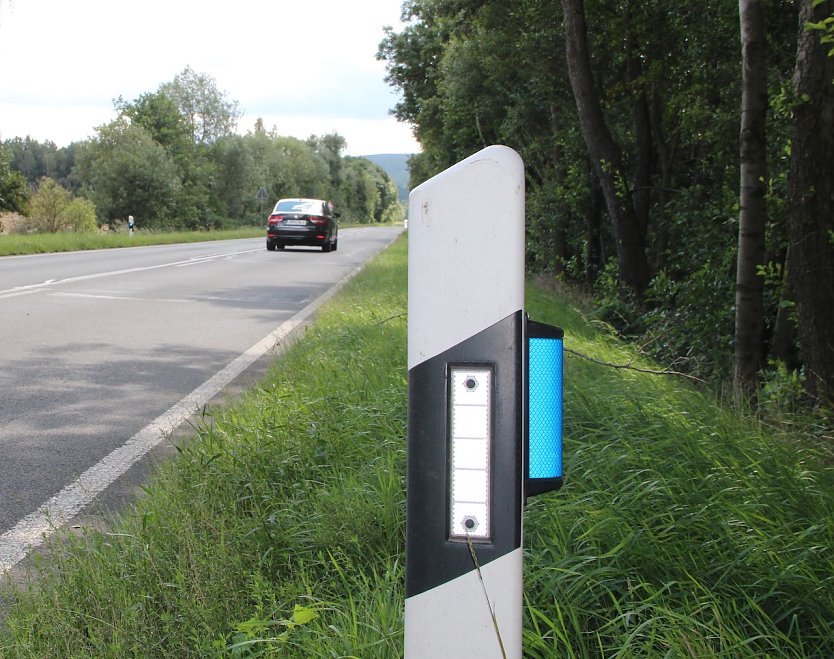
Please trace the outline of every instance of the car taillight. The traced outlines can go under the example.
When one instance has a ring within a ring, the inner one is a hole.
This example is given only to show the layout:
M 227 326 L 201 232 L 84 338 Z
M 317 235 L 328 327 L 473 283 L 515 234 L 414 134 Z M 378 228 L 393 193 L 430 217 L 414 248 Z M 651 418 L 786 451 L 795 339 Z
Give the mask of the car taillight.
M 268 224 L 270 225 L 274 225 L 279 223 L 283 221 L 284 217 L 281 215 L 271 215 L 268 220 Z
M 311 216 L 310 220 L 317 226 L 325 226 L 327 222 L 326 218 L 318 216 Z

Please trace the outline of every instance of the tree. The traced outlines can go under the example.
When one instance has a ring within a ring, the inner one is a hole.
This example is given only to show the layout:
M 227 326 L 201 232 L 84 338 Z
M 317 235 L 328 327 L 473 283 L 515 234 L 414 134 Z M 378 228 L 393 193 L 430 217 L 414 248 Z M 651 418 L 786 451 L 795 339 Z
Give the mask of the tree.
M 48 152 L 56 149 L 55 144 L 47 143 L 43 145 L 28 136 L 25 138 L 16 137 L 6 141 L 6 146 L 11 156 L 11 166 L 25 177 L 29 183 L 35 184 L 42 178 L 51 174 L 48 165 Z
M 78 193 L 78 183 L 72 177 L 71 172 L 74 165 L 76 142 L 64 147 L 58 148 L 56 144 L 50 141 L 42 143 L 28 136 L 24 138 L 17 137 L 7 140 L 5 144 L 11 155 L 10 166 L 15 170 L 21 173 L 26 179 L 29 185 L 34 187 L 45 176 L 53 179 L 72 192 Z
M 756 174 L 745 145 L 745 182 L 763 185 L 765 256 L 750 258 L 748 183 L 740 210 L 742 70 L 739 64 L 740 6 L 718 0 L 672 4 L 658 0 L 635 3 L 604 0 L 543 0 L 508 2 L 497 0 L 408 0 L 403 5 L 404 28 L 398 34 L 389 29 L 377 55 L 386 61 L 387 80 L 402 93 L 393 114 L 412 124 L 424 150 L 409 161 L 412 187 L 491 141 L 512 146 L 523 156 L 527 178 L 528 268 L 592 285 L 600 316 L 625 335 L 639 336 L 649 352 L 666 362 L 685 358 L 689 371 L 706 378 L 733 378 L 735 322 L 739 320 L 739 350 L 745 345 L 744 329 L 758 341 L 758 365 L 765 369 L 765 348 L 789 365 L 797 362 L 785 320 L 794 313 L 780 298 L 785 273 L 806 267 L 789 248 L 789 162 L 803 151 L 791 145 L 791 114 L 800 97 L 792 98 L 789 81 L 797 60 L 796 23 L 800 4 L 761 0 L 768 54 L 764 62 L 769 104 L 764 116 L 766 166 Z M 765 283 L 759 325 L 750 325 L 745 299 L 736 318 L 735 296 Z M 824 38 L 833 39 L 834 17 L 820 9 L 809 26 Z M 621 294 L 645 286 L 642 304 L 624 304 Z M 739 280 L 739 227 L 741 223 L 742 268 Z M 616 255 L 615 268 L 606 269 L 607 256 Z M 831 126 L 820 126 L 816 134 L 829 135 Z
M 365 158 L 347 158 L 344 162 L 344 171 L 341 189 L 338 194 L 342 201 L 343 220 L 365 223 L 402 221 L 404 215 L 403 208 L 399 201 L 397 188 L 387 173 L 378 165 Z
M 347 145 L 345 138 L 337 133 L 334 132 L 323 136 L 312 135 L 308 138 L 307 143 L 327 164 L 330 172 L 330 184 L 333 190 L 337 190 L 341 186 L 342 166 L 342 153 Z
M 242 220 L 254 219 L 253 215 L 257 203 L 256 194 L 262 184 L 262 179 L 258 176 L 253 153 L 249 147 L 251 139 L 238 136 L 231 136 L 218 141 L 212 148 L 212 159 L 217 165 L 217 182 L 213 192 L 217 198 L 226 217 Z
M 768 104 L 767 85 L 767 57 L 763 0 L 739 0 L 742 61 L 742 97 L 740 143 L 740 200 L 736 292 L 734 385 L 737 398 L 754 395 L 764 355 L 764 326 L 763 279 L 758 270 L 764 265 L 766 216 L 766 117 Z
M 219 90 L 214 79 L 206 74 L 198 74 L 189 67 L 187 67 L 171 81 L 160 86 L 159 91 L 173 100 L 190 128 L 194 143 L 208 145 L 223 137 L 233 134 L 238 119 L 241 115 L 237 101 L 227 100 L 227 94 Z
M 84 194 L 94 201 L 102 222 L 136 216 L 143 226 L 168 226 L 180 224 L 185 219 L 177 215 L 183 211 L 177 205 L 182 185 L 175 164 L 162 146 L 155 142 L 146 129 L 120 118 L 97 129 L 98 136 L 82 145 L 77 156 L 76 174 L 83 184 Z
M 834 58 L 828 56 L 829 46 L 821 41 L 822 32 L 814 27 L 834 14 L 834 0 L 799 0 L 799 34 L 793 83 L 793 134 L 789 178 L 788 210 L 789 258 L 791 266 L 788 274 L 792 291 L 795 296 L 799 344 L 804 360 L 807 386 L 811 394 L 830 403 L 834 403 L 834 342 L 831 337 L 831 329 L 834 325 L 834 190 Z
M 120 97 L 115 103 L 116 109 L 132 123 L 142 126 L 156 142 L 166 148 L 172 156 L 190 157 L 193 151 L 192 128 L 187 119 L 181 111 L 177 101 L 170 95 L 160 91 L 153 93 L 143 94 L 130 104 Z
M 142 126 L 157 144 L 162 146 L 175 165 L 181 185 L 176 204 L 181 218 L 178 223 L 185 228 L 207 228 L 216 224 L 216 212 L 223 212 L 224 204 L 219 198 L 215 177 L 218 165 L 209 150 L 217 141 L 211 145 L 194 142 L 191 125 L 179 108 L 176 101 L 164 93 L 159 91 L 152 94 L 144 94 L 130 104 L 119 99 L 116 104 L 122 116 L 128 118 L 132 124 Z
M 601 185 L 607 208 L 613 224 L 621 282 L 639 301 L 643 296 L 651 276 L 645 248 L 645 231 L 641 230 L 631 200 L 631 195 L 626 183 L 619 147 L 613 139 L 605 121 L 594 82 L 587 40 L 587 31 L 583 0 L 561 0 L 564 15 L 567 67 L 577 106 L 581 131 L 595 171 Z
M 439 68 L 444 52 L 444 45 L 449 36 L 448 22 L 436 14 L 442 8 L 443 2 L 418 2 L 414 0 L 406 0 L 403 5 L 402 18 L 408 23 L 402 33 L 395 33 L 391 27 L 385 28 L 385 37 L 379 47 L 377 58 L 386 62 L 386 81 L 400 91 L 401 98 L 392 110 L 393 115 L 402 121 L 406 121 L 414 125 L 414 135 L 424 148 L 418 159 L 421 171 L 435 173 L 454 163 L 454 158 L 443 150 L 444 139 L 443 122 L 439 97 L 439 83 L 441 78 Z M 421 182 L 419 178 L 411 180 L 415 184 Z
M 42 232 L 55 233 L 61 231 L 94 231 L 97 227 L 95 205 L 90 200 L 76 197 L 51 178 L 46 177 L 40 180 L 37 190 L 33 194 L 30 201 L 24 226 L 28 229 Z
M 279 196 L 294 196 L 327 199 L 332 199 L 335 193 L 330 180 L 330 170 L 324 159 L 305 142 L 291 137 L 274 137 L 272 141 L 272 167 L 276 173 L 283 170 L 285 189 Z
M 11 168 L 10 163 L 11 159 L 5 145 L 0 144 L 0 211 L 23 212 L 28 195 L 27 185 L 25 177 Z

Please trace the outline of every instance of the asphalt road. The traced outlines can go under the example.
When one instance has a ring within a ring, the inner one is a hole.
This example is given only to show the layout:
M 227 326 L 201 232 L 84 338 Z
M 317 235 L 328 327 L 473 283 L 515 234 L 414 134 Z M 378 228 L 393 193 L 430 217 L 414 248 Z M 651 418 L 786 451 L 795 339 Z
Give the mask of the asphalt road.
M 42 533 L 83 510 L 126 469 L 261 356 L 269 354 L 286 333 L 309 316 L 320 298 L 391 242 L 401 229 L 384 227 L 342 230 L 337 251 L 327 254 L 311 247 L 268 253 L 262 239 L 241 240 L 34 256 L 0 258 L 0 574 L 17 564 Z

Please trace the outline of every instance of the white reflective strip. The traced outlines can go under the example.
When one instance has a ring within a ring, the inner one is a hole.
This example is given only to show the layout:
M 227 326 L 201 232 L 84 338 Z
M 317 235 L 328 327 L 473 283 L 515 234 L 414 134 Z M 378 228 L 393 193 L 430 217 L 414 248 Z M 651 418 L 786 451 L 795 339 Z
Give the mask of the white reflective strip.
M 482 540 L 490 538 L 490 520 L 489 516 L 491 431 L 490 427 L 491 405 L 492 369 L 485 367 L 452 367 L 450 371 L 451 463 L 451 491 L 449 517 L 450 523 L 449 535 L 453 538 L 470 538 Z

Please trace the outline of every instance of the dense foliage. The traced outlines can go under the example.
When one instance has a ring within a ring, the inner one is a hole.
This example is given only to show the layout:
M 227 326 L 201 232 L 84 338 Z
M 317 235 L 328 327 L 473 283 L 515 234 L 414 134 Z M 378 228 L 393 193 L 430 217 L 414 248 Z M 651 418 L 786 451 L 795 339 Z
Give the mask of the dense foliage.
M 365 223 L 402 220 L 403 212 L 394 183 L 381 168 L 364 159 L 343 156 L 347 141 L 337 133 L 300 140 L 278 135 L 275 130 L 267 130 L 260 119 L 245 136 L 234 132 L 240 115 L 237 104 L 217 88 L 212 78 L 187 68 L 173 80 L 129 102 L 120 97 L 114 104 L 118 115 L 112 122 L 98 127 L 94 138 L 60 148 L 52 142 L 41 143 L 29 137 L 8 138 L 0 146 L 0 210 L 27 212 L 27 200 L 45 177 L 94 205 L 98 224 L 120 224 L 133 214 L 139 229 L 208 229 L 261 224 L 272 205 L 281 197 L 299 196 L 331 199 L 346 221 Z M 29 221 L 28 229 L 69 228 L 67 224 L 46 224 Z
M 21 211 L 24 207 L 26 196 L 26 180 L 19 172 L 12 169 L 10 165 L 11 157 L 6 149 L 0 143 L 0 212 L 8 211 L 17 212 Z
M 387 63 L 388 81 L 402 93 L 394 113 L 413 124 L 424 151 L 411 159 L 412 186 L 489 144 L 507 144 L 522 154 L 527 172 L 528 263 L 533 271 L 552 274 L 593 289 L 604 318 L 623 334 L 638 337 L 656 356 L 702 377 L 724 380 L 732 377 L 739 214 L 739 137 L 742 79 L 739 6 L 713 0 L 700 3 L 616 2 L 593 0 L 409 0 L 403 3 L 404 29 L 387 31 L 378 55 Z M 802 291 L 787 292 L 788 225 L 797 218 L 788 189 L 791 158 L 811 157 L 792 147 L 798 127 L 796 108 L 818 92 L 796 97 L 794 71 L 800 59 L 798 35 L 808 34 L 798 8 L 812 1 L 756 0 L 762 8 L 767 80 L 765 258 L 758 263 L 758 276 L 763 278 L 762 333 L 757 342 L 762 364 L 778 362 L 782 371 L 834 382 L 834 365 L 823 362 L 814 375 L 802 370 L 814 348 L 808 342 L 797 347 L 793 305 L 802 301 Z M 818 211 L 819 278 L 834 278 L 834 217 Z M 834 157 L 822 150 L 815 159 L 816 190 L 834 176 Z M 831 114 L 819 105 L 818 135 L 834 135 Z M 815 16 L 833 13 L 831 1 L 813 2 Z M 831 83 L 830 67 L 816 76 Z M 582 78 L 583 54 L 591 75 Z M 814 302 L 816 315 L 826 306 Z

